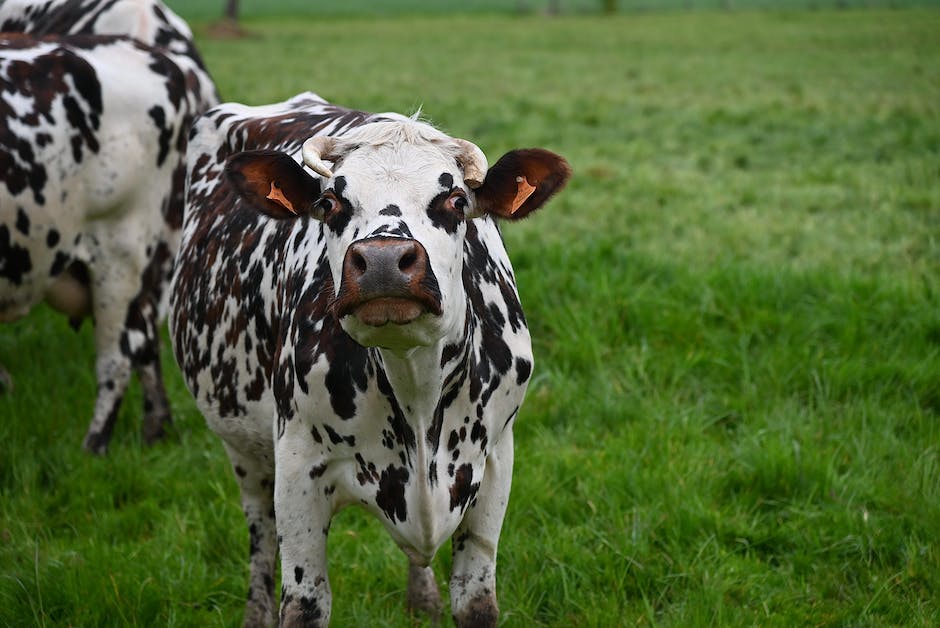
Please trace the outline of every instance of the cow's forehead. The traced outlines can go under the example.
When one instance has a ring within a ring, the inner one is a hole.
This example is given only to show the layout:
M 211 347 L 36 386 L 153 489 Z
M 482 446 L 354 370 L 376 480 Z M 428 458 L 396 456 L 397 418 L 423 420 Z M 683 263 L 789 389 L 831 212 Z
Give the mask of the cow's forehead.
M 363 147 L 353 151 L 344 159 L 335 172 L 336 178 L 343 177 L 342 192 L 344 196 L 364 210 L 379 210 L 391 203 L 397 204 L 404 210 L 423 210 L 429 201 L 460 182 L 460 167 L 452 154 L 433 144 L 409 144 L 393 146 Z
M 458 157 L 463 149 L 456 140 L 427 123 L 395 114 L 381 114 L 377 121 L 363 125 L 338 139 L 333 152 L 339 157 L 333 168 L 334 176 L 343 178 L 344 196 L 364 211 L 379 210 L 388 203 L 402 204 L 402 209 L 424 209 L 428 201 L 442 192 L 442 181 L 450 181 L 447 190 L 455 183 L 460 184 L 462 180 Z

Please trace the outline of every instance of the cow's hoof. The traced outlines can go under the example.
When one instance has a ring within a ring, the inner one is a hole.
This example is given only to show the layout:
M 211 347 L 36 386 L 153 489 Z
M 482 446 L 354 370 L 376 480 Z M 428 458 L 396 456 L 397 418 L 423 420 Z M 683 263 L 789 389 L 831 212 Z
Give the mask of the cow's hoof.
M 144 422 L 142 433 L 143 440 L 145 445 L 150 446 L 165 439 L 167 432 L 166 428 L 172 425 L 172 418 L 168 413 L 155 417 L 147 417 Z
M 422 567 L 410 564 L 407 592 L 407 606 L 413 612 L 426 614 L 430 619 L 433 625 L 439 625 L 443 605 L 432 569 L 428 567 Z
M 9 374 L 4 368 L 0 367 L 0 394 L 8 393 L 12 393 L 14 387 L 12 378 Z
M 454 615 L 455 624 L 460 628 L 481 628 L 496 627 L 499 613 L 495 597 L 491 595 L 482 595 L 474 598 Z
M 83 443 L 83 449 L 88 453 L 99 456 L 103 456 L 107 454 L 109 441 L 110 439 L 108 435 L 90 432 L 86 436 Z
M 245 613 L 242 624 L 243 628 L 274 628 L 277 624 L 276 614 L 271 607 L 257 605 L 249 605 Z
M 282 602 L 279 625 L 284 628 L 326 628 L 329 623 L 329 614 L 320 605 L 316 599 L 306 597 L 294 598 L 288 595 Z

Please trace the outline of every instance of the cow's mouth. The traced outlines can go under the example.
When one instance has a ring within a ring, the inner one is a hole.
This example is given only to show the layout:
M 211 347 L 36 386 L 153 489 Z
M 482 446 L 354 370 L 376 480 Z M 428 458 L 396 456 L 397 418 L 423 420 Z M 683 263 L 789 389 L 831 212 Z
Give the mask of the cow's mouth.
M 353 295 L 341 296 L 334 304 L 334 314 L 340 319 L 350 314 L 364 324 L 375 327 L 380 327 L 390 323 L 398 325 L 407 325 L 427 313 L 439 316 L 443 313 L 440 301 L 431 294 L 413 293 L 376 296 L 377 297 L 364 299 L 349 298 Z
M 353 308 L 351 313 L 364 324 L 375 327 L 380 327 L 389 323 L 400 325 L 405 325 L 412 322 L 428 311 L 426 304 L 416 299 L 397 297 L 383 297 L 369 300 Z

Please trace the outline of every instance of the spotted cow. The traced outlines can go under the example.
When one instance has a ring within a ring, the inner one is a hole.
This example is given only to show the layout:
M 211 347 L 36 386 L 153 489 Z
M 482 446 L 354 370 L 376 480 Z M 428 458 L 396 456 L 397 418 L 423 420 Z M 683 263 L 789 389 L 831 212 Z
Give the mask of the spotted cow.
M 411 607 L 439 614 L 440 599 L 430 562 L 446 539 L 453 539 L 452 611 L 459 626 L 494 625 L 497 615 L 495 580 L 496 547 L 510 489 L 513 454 L 512 430 L 533 365 L 530 337 L 496 219 L 519 220 L 541 206 L 567 182 L 570 172 L 565 160 L 543 149 L 511 150 L 490 168 L 480 148 L 465 140 L 452 138 L 426 123 L 396 114 L 370 114 L 335 106 L 308 92 L 281 103 L 256 108 L 224 103 L 196 121 L 188 162 L 188 195 L 184 232 L 170 306 L 171 340 L 184 377 L 211 429 L 221 436 L 238 482 L 250 534 L 250 580 L 245 625 L 265 625 L 275 620 L 274 585 L 276 552 L 281 556 L 280 623 L 290 625 L 327 625 L 332 607 L 325 552 L 332 515 L 349 504 L 362 505 L 380 519 L 410 561 L 408 596 Z
M 191 34 L 185 23 L 157 0 L 4 0 L 0 10 L 0 142 L 0 321 L 17 320 L 42 300 L 67 314 L 76 328 L 89 315 L 94 317 L 98 395 L 84 445 L 89 451 L 104 453 L 133 367 L 140 375 L 145 397 L 144 437 L 148 443 L 160 437 L 170 414 L 160 372 L 158 322 L 165 311 L 166 293 L 182 225 L 185 172 L 184 154 L 193 117 L 218 102 L 214 86 L 192 44 Z

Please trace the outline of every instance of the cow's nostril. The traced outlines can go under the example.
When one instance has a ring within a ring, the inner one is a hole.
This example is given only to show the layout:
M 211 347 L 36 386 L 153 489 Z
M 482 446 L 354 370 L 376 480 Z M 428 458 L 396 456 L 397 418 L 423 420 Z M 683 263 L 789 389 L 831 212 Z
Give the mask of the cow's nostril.
M 351 253 L 351 261 L 353 265 L 360 275 L 365 274 L 367 267 L 367 263 L 363 255 L 358 252 L 354 250 Z
M 412 250 L 407 253 L 400 258 L 398 266 L 402 272 L 408 272 L 415 264 L 417 260 L 417 254 Z

